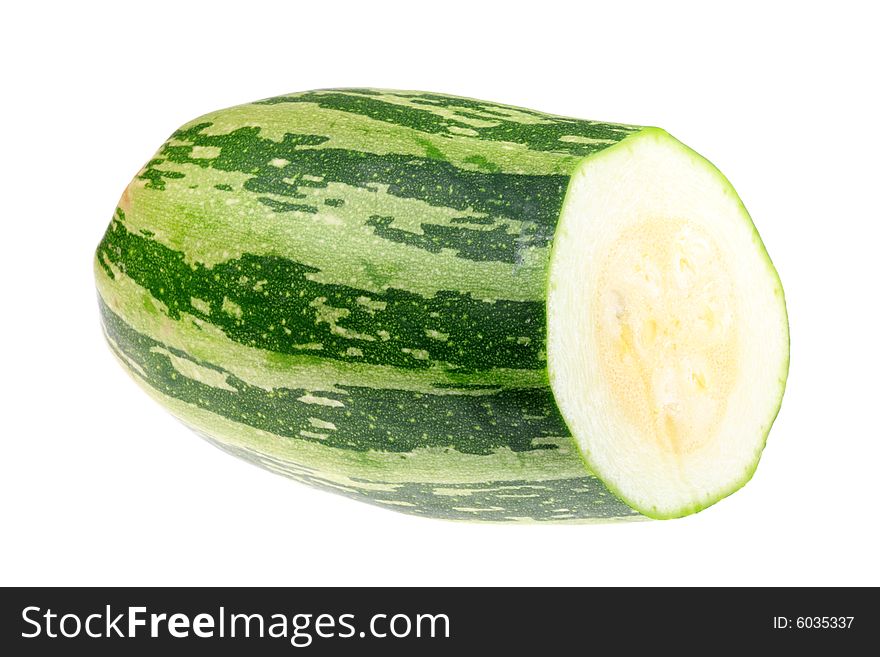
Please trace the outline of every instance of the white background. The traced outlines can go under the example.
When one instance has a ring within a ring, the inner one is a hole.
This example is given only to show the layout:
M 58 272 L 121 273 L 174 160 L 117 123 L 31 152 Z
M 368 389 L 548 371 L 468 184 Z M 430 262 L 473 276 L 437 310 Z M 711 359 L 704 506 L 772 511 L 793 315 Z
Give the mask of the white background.
M 880 256 L 877 21 L 867 2 L 836 2 L 826 10 L 808 3 L 522 3 L 438 2 L 192 3 L 151 1 L 140 3 L 8 3 L 0 23 L 3 70 L 0 164 L 2 168 L 2 452 L 0 469 L 0 584 L 428 585 L 879 584 L 877 515 L 880 456 L 878 352 Z M 742 491 L 699 514 L 682 520 L 605 526 L 501 526 L 460 524 L 407 517 L 307 488 L 227 456 L 193 435 L 134 386 L 103 344 L 91 271 L 92 253 L 128 180 L 176 126 L 206 111 L 286 92 L 333 86 L 374 86 L 441 91 L 586 118 L 662 126 L 713 161 L 732 180 L 760 230 L 785 285 L 792 332 L 791 370 L 787 394 L 756 477 Z

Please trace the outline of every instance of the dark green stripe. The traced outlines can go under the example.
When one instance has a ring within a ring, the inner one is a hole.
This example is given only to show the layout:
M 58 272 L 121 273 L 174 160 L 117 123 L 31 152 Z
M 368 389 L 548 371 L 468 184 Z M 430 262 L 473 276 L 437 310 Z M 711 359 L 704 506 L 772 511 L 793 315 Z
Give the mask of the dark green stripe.
M 394 216 L 372 215 L 365 223 L 374 229 L 376 235 L 388 240 L 405 244 L 436 253 L 445 248 L 454 250 L 457 256 L 465 259 L 477 261 L 499 261 L 513 263 L 517 261 L 518 249 L 524 240 L 521 236 L 509 233 L 506 223 L 489 230 L 475 230 L 454 226 L 447 226 L 425 223 L 421 224 L 422 234 L 414 233 L 393 227 Z
M 313 103 L 322 108 L 362 115 L 381 121 L 431 134 L 450 134 L 449 127 L 454 125 L 474 130 L 480 139 L 524 144 L 531 150 L 555 152 L 580 156 L 589 155 L 605 148 L 608 144 L 587 144 L 560 141 L 560 137 L 577 136 L 592 139 L 620 140 L 635 129 L 620 125 L 556 117 L 517 108 L 518 110 L 548 121 L 540 124 L 525 124 L 504 118 L 491 104 L 473 100 L 426 93 L 405 98 L 421 100 L 422 103 L 456 109 L 470 109 L 493 114 L 499 124 L 489 127 L 475 127 L 471 124 L 443 117 L 428 110 L 387 102 L 361 90 L 343 90 L 349 93 L 334 92 L 330 90 L 269 98 L 257 104 L 300 103 Z M 488 120 L 485 116 L 459 111 L 464 116 Z
M 308 440 L 331 446 L 357 451 L 409 452 L 420 447 L 444 447 L 464 453 L 485 455 L 503 447 L 519 452 L 541 449 L 555 449 L 556 445 L 534 444 L 542 439 L 567 436 L 568 432 L 557 410 L 549 388 L 503 389 L 492 394 L 470 395 L 443 394 L 433 395 L 401 390 L 345 386 L 341 392 L 319 392 L 314 395 L 341 402 L 344 407 L 302 403 L 298 398 L 311 393 L 306 389 L 277 388 L 270 391 L 250 385 L 213 364 L 196 360 L 182 351 L 172 348 L 134 330 L 101 301 L 101 309 L 105 329 L 122 353 L 141 367 L 144 375 L 132 368 L 132 372 L 158 391 L 232 420 L 281 436 Z M 179 374 L 166 354 L 157 351 L 157 347 L 224 375 L 234 391 L 207 385 Z M 336 430 L 316 428 L 308 418 L 334 423 Z M 301 431 L 325 434 L 325 439 L 302 436 Z
M 295 211 L 304 212 L 314 214 L 318 212 L 317 206 L 299 203 L 292 203 L 279 201 L 271 198 L 262 197 L 257 200 L 277 212 L 281 213 Z
M 324 348 L 316 354 L 326 358 L 421 369 L 445 362 L 467 372 L 501 367 L 517 369 L 543 369 L 545 365 L 545 319 L 543 302 L 485 301 L 451 290 L 428 297 L 393 288 L 378 294 L 340 284 L 321 283 L 310 279 L 319 269 L 280 257 L 248 255 L 210 267 L 186 263 L 184 254 L 146 237 L 129 232 L 121 220 L 113 220 L 99 247 L 97 257 L 110 276 L 105 261 L 113 264 L 168 307 L 168 314 L 177 320 L 184 311 L 220 327 L 229 338 L 248 346 L 288 354 L 303 353 L 297 345 L 320 343 Z M 334 332 L 330 324 L 319 321 L 326 306 L 343 310 L 336 323 L 348 331 L 373 336 L 373 340 L 353 338 Z M 242 318 L 221 311 L 225 298 L 242 308 Z M 212 309 L 209 315 L 193 305 L 193 297 L 208 302 Z M 427 336 L 427 329 L 448 335 L 445 341 Z M 412 350 L 427 350 L 430 360 L 418 359 Z M 363 302 L 365 298 L 372 302 L 385 302 L 384 310 Z M 358 348 L 362 355 L 352 355 L 347 349 Z
M 325 136 L 288 134 L 280 142 L 260 137 L 258 127 L 242 127 L 227 134 L 215 135 L 203 133 L 210 123 L 202 123 L 174 133 L 175 145 L 166 144 L 140 175 L 150 188 L 164 190 L 167 178 L 184 176 L 179 172 L 168 172 L 159 168 L 165 161 L 250 174 L 243 188 L 254 193 L 304 199 L 301 188 L 325 188 L 332 182 L 368 189 L 376 185 L 387 185 L 388 193 L 398 197 L 420 200 L 435 206 L 484 213 L 491 216 L 533 223 L 517 239 L 518 248 L 547 245 L 558 218 L 569 177 L 560 175 L 535 175 L 463 170 L 444 160 L 398 154 L 381 155 L 367 152 L 331 148 L 313 149 L 302 147 L 327 141 Z M 216 147 L 220 152 L 216 158 L 192 158 L 193 146 Z M 485 237 L 480 230 L 462 230 L 459 242 L 470 241 L 478 245 Z M 261 202 L 281 211 L 295 209 L 271 197 L 260 197 Z M 493 245 L 489 243 L 479 260 L 491 259 L 495 252 Z M 282 167 L 271 165 L 272 161 L 284 159 L 290 163 Z M 297 202 L 296 206 L 308 206 L 307 202 Z M 305 211 L 317 211 L 316 205 Z M 306 175 L 320 180 L 305 179 Z
M 534 481 L 522 479 L 461 484 L 442 484 L 408 483 L 392 484 L 392 491 L 378 491 L 353 487 L 343 488 L 332 486 L 315 470 L 264 454 L 226 444 L 199 432 L 208 441 L 230 454 L 308 485 L 354 499 L 404 513 L 454 520 L 502 522 L 525 518 L 541 521 L 628 518 L 638 517 L 637 513 L 612 495 L 597 478 L 588 475 L 578 478 Z M 434 493 L 442 487 L 444 494 Z M 413 506 L 400 506 L 400 501 Z

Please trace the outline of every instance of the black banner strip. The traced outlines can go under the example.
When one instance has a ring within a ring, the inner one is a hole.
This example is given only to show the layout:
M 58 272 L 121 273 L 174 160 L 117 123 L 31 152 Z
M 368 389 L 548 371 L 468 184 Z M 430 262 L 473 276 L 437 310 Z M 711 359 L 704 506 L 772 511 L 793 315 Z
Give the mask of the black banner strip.
M 560 589 L 534 588 L 473 589 L 446 588 L 6 588 L 0 594 L 0 648 L 6 655 L 65 654 L 74 649 L 90 655 L 120 655 L 131 649 L 161 650 L 163 655 L 192 655 L 194 649 L 233 654 L 293 654 L 334 655 L 381 650 L 383 655 L 441 655 L 457 649 L 488 648 L 520 654 L 547 654 L 546 650 L 588 652 L 612 648 L 624 655 L 643 649 L 702 655 L 721 649 L 799 649 L 864 650 L 877 631 L 880 610 L 874 589 L 831 589 L 576 588 Z

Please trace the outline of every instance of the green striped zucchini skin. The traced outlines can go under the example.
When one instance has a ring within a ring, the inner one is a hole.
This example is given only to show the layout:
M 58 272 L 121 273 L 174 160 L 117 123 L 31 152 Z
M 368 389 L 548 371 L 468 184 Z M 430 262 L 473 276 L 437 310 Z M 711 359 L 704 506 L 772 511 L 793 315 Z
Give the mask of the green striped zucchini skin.
M 571 172 L 581 161 L 638 131 L 637 127 L 570 119 L 488 102 L 423 92 L 347 89 L 292 94 L 207 114 L 176 131 L 129 185 L 96 252 L 95 271 L 105 332 L 114 353 L 143 388 L 193 429 L 227 451 L 294 479 L 399 511 L 439 518 L 494 521 L 572 521 L 639 517 L 588 473 L 557 408 L 547 379 L 545 301 L 549 252 Z

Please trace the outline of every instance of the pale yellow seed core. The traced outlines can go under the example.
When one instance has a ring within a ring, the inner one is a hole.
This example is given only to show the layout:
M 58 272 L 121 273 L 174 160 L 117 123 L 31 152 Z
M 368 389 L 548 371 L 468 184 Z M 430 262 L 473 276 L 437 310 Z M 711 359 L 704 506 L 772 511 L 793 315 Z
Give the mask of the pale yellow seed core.
M 679 457 L 709 444 L 723 415 L 737 375 L 737 350 L 736 301 L 727 265 L 718 244 L 698 225 L 684 220 L 655 218 L 641 222 L 622 233 L 600 258 L 600 274 L 592 307 L 599 367 L 610 388 L 611 398 L 625 419 L 641 435 Z

